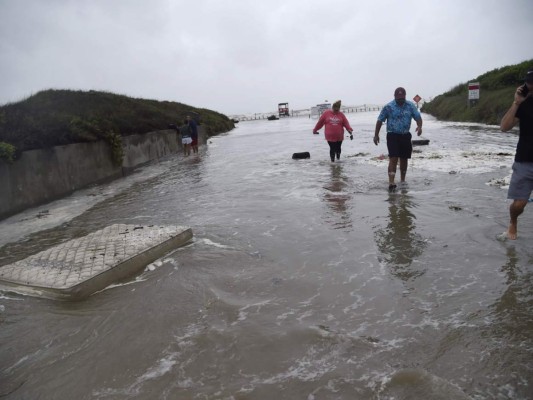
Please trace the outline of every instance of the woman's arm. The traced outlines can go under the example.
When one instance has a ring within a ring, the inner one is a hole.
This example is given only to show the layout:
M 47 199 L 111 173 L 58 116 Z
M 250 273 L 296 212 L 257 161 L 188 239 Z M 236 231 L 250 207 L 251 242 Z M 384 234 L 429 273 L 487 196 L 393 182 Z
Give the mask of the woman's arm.
M 323 113 L 319 119 L 313 130 L 313 134 L 316 134 L 318 130 L 322 128 L 325 122 L 325 113 Z
M 343 125 L 352 135 L 353 130 L 349 123 L 348 119 L 347 118 L 344 114 L 342 114 L 343 120 Z

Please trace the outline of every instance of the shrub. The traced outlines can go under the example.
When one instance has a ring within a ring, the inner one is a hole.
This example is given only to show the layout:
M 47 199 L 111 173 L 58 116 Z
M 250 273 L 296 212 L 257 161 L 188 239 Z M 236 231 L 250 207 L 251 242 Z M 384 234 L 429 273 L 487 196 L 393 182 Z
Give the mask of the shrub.
M 15 146 L 5 142 L 0 142 L 0 160 L 2 160 L 10 164 L 13 163 L 15 156 L 16 150 Z

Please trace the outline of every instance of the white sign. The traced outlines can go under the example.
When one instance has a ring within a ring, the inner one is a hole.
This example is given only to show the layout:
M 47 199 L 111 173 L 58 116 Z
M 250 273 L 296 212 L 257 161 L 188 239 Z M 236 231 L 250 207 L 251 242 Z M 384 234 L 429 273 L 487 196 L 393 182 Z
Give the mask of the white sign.
M 478 100 L 480 97 L 480 84 L 476 82 L 477 83 L 469 83 L 468 86 L 468 99 L 471 100 Z

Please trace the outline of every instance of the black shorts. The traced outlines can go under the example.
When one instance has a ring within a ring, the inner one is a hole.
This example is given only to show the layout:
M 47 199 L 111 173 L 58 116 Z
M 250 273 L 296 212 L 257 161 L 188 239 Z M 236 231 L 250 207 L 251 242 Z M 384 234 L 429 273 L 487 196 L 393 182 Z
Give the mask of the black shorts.
M 401 134 L 387 133 L 387 146 L 389 154 L 389 157 L 397 157 L 401 158 L 410 159 L 412 154 L 412 143 L 411 141 L 412 137 L 411 133 Z

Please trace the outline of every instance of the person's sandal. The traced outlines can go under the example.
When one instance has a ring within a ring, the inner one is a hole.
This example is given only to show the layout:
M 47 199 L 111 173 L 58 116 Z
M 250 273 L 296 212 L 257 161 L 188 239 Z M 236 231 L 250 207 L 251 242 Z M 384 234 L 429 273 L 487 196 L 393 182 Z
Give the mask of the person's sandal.
M 396 190 L 397 186 L 396 184 L 390 184 L 388 189 L 390 193 L 391 192 L 394 192 Z

